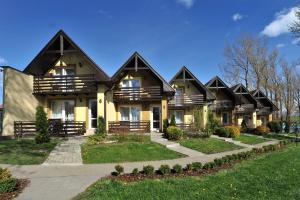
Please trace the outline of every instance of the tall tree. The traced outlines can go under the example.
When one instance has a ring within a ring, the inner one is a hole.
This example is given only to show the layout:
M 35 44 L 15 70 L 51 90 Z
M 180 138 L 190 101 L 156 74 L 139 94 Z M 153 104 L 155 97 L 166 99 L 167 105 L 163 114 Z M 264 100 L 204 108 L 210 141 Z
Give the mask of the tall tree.
M 295 14 L 296 14 L 296 21 L 295 21 L 290 25 L 290 29 L 294 35 L 297 40 L 300 41 L 300 6 L 298 6 L 297 10 Z
M 295 95 L 294 95 L 297 108 L 298 108 L 298 116 L 300 121 L 300 72 L 298 72 L 297 74 L 296 72 L 295 83 Z

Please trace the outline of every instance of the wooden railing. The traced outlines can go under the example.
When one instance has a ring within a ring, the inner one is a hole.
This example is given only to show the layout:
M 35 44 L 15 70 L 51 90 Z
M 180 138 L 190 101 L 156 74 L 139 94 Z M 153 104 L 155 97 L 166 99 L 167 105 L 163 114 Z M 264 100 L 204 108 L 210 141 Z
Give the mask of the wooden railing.
M 83 135 L 86 131 L 86 129 L 85 122 L 75 121 L 67 121 L 63 122 L 60 120 L 51 120 L 50 118 L 49 123 L 49 134 L 55 136 L 60 136 L 79 135 Z M 14 124 L 14 133 L 15 137 L 31 136 L 36 134 L 36 126 L 35 121 L 15 121 Z
M 33 93 L 36 94 L 62 94 L 73 93 L 71 94 L 78 93 L 93 93 L 97 92 L 97 87 L 94 75 L 64 75 L 60 76 L 48 76 L 34 77 L 33 89 Z
M 241 113 L 254 112 L 255 110 L 254 105 L 252 104 L 241 104 L 243 105 L 239 105 L 235 107 L 235 112 L 237 113 Z
M 183 123 L 179 123 L 175 125 L 177 126 L 175 127 L 178 127 L 183 130 L 193 130 L 194 128 L 194 124 L 193 123 L 187 124 Z
M 214 101 L 214 103 L 210 105 L 210 109 L 213 110 L 222 110 L 231 109 L 233 108 L 233 104 L 232 101 L 226 100 L 216 100 L 218 101 Z
M 189 95 L 185 95 L 185 94 L 183 95 L 175 95 L 168 103 L 169 106 L 172 107 L 190 106 L 204 105 L 204 96 L 201 94 Z
M 269 107 L 262 107 L 264 108 L 259 108 L 258 113 L 257 111 L 257 115 L 267 115 L 271 113 L 271 108 Z
M 130 132 L 145 133 L 149 133 L 150 131 L 150 121 L 112 121 L 108 122 L 108 131 L 111 133 L 125 133 Z
M 138 101 L 150 101 L 161 100 L 162 98 L 161 86 L 152 86 L 150 87 L 127 87 L 117 88 L 113 90 L 113 98 L 115 102 L 119 102 Z

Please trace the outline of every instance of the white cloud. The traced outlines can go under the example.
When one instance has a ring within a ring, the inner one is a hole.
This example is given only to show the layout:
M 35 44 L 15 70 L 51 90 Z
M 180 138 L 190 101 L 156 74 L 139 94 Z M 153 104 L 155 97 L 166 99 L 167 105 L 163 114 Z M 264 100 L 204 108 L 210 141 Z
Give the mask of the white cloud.
M 7 64 L 6 58 L 5 60 L 4 58 L 0 56 L 0 65 L 4 65 Z
M 297 38 L 293 40 L 292 43 L 292 44 L 296 45 L 300 43 L 300 38 Z
M 242 20 L 244 16 L 239 13 L 235 13 L 232 17 L 232 20 L 236 22 L 236 21 L 241 20 Z
M 282 43 L 277 44 L 276 46 L 278 49 L 284 47 L 286 45 Z
M 275 14 L 275 18 L 274 19 L 271 23 L 266 26 L 262 32 L 262 34 L 267 36 L 270 37 L 276 37 L 282 34 L 288 33 L 290 32 L 289 27 L 293 22 L 297 19 L 295 13 L 297 11 L 297 7 L 293 7 L 289 9 L 284 9 L 281 11 Z
M 189 9 L 194 5 L 194 1 L 196 0 L 177 0 L 178 3 L 182 5 L 187 9 Z

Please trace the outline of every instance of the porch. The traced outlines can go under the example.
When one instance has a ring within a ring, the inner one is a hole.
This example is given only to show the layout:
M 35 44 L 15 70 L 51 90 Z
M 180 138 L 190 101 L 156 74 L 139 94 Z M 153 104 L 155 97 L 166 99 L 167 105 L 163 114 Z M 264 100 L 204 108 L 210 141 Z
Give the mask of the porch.
M 175 95 L 168 103 L 168 105 L 169 109 L 181 107 L 188 107 L 199 106 L 204 105 L 204 96 L 202 94 L 198 94 L 190 95 L 183 94 L 181 95 Z
M 162 94 L 161 87 L 159 86 L 151 86 L 149 87 L 123 87 L 115 88 L 113 91 L 113 98 L 114 102 L 127 102 L 154 101 L 161 101 L 162 99 Z
M 108 132 L 111 133 L 128 133 L 132 132 L 137 133 L 149 133 L 150 131 L 150 121 L 148 120 L 143 120 L 139 121 L 109 121 L 108 124 Z
M 51 120 L 48 120 L 49 124 L 49 134 L 52 136 L 64 136 L 83 135 L 86 131 L 86 126 L 85 122 L 79 121 L 66 121 L 56 120 L 58 119 L 53 120 L 49 119 Z M 20 138 L 26 136 L 32 136 L 36 134 L 36 125 L 35 121 L 15 121 L 14 124 L 14 135 L 16 138 Z

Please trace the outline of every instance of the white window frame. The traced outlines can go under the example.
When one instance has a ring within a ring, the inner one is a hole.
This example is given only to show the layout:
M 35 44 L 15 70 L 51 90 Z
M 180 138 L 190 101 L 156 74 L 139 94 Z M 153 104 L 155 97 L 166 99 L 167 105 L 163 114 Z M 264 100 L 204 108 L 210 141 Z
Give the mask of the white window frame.
M 141 119 L 141 108 L 137 106 L 121 106 L 119 107 L 120 113 L 120 121 L 133 121 L 132 112 L 133 107 L 134 109 L 138 109 L 139 110 L 138 114 L 139 112 L 138 116 L 138 120 L 134 120 L 136 121 L 140 121 Z M 122 120 L 122 114 L 121 109 L 124 108 L 128 108 L 129 110 L 129 120 Z
M 75 100 L 51 100 L 51 119 L 61 119 L 62 121 L 66 121 L 68 120 L 71 121 L 75 121 Z M 70 119 L 72 120 L 68 119 L 67 120 L 66 114 L 65 102 L 70 102 L 68 103 L 72 102 L 74 104 L 73 117 Z M 59 118 L 53 116 L 53 103 L 54 103 L 57 102 L 61 103 L 61 117 Z

